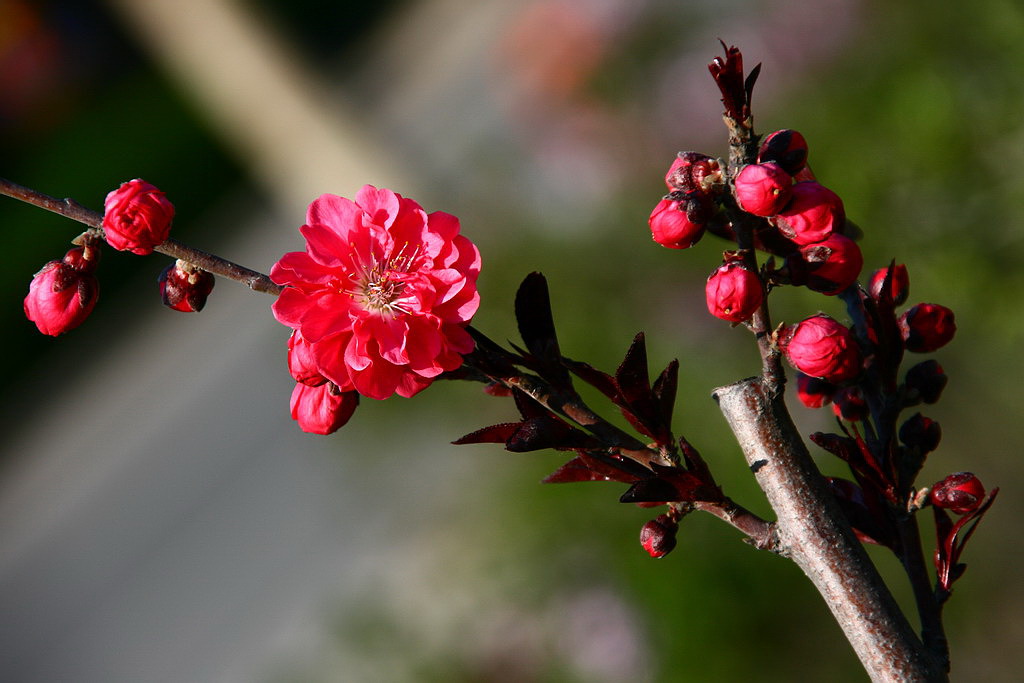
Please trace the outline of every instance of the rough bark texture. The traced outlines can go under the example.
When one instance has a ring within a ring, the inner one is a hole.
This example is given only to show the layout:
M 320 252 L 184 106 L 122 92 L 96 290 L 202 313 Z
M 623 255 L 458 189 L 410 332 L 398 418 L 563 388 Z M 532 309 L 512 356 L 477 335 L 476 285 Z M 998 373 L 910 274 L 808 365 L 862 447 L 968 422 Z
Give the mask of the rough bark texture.
M 772 395 L 757 377 L 716 389 L 713 394 L 736 437 L 747 461 L 776 514 L 781 553 L 796 562 L 818 589 L 873 681 L 947 681 L 947 675 L 923 647 L 841 513 L 794 426 L 780 394 Z

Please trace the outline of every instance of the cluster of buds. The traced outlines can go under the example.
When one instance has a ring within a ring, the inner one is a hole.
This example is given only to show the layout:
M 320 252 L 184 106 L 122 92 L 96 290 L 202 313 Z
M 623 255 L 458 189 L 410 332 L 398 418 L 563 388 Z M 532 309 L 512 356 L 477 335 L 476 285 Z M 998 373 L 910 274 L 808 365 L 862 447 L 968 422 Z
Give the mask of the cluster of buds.
M 669 192 L 655 207 L 648 220 L 653 240 L 668 248 L 681 249 L 693 246 L 702 237 L 709 222 L 715 212 L 715 204 L 725 188 L 720 162 L 707 155 L 695 152 L 680 152 L 665 176 L 665 182 Z
M 55 336 L 62 334 L 82 324 L 98 301 L 99 287 L 95 272 L 100 256 L 100 237 L 115 249 L 145 256 L 168 239 L 174 215 L 174 206 L 157 187 L 139 178 L 123 183 L 105 197 L 102 231 L 89 230 L 74 241 L 77 246 L 69 251 L 62 260 L 50 261 L 34 276 L 23 304 L 26 316 L 44 334 Z M 171 309 L 186 312 L 196 312 L 202 309 L 214 283 L 213 275 L 185 261 L 179 260 L 162 271 L 158 279 L 162 302 Z

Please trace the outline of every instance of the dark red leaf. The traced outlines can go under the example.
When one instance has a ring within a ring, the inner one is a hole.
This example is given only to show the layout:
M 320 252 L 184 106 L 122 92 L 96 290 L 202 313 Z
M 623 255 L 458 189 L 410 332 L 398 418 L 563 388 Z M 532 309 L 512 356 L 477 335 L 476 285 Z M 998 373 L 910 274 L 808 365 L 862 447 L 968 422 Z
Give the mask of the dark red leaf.
M 520 427 L 521 423 L 517 422 L 515 423 L 502 423 L 483 428 L 470 433 L 452 442 L 455 445 L 462 445 L 476 443 L 500 443 L 504 444 L 516 431 Z
M 555 330 L 546 279 L 538 272 L 533 272 L 526 277 L 520 286 L 515 299 L 515 313 L 519 331 L 522 338 L 538 366 L 537 371 L 557 388 L 568 388 L 571 384 L 569 373 L 561 363 L 561 356 Z

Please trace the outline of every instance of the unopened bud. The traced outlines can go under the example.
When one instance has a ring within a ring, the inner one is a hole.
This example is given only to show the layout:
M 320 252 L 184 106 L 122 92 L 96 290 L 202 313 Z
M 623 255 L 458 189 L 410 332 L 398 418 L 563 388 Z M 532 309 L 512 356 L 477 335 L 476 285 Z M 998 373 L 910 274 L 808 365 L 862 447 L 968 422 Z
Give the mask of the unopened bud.
M 668 554 L 676 546 L 676 535 L 678 528 L 678 523 L 665 513 L 648 522 L 641 528 L 640 543 L 652 558 L 661 558 Z
M 342 392 L 335 384 L 329 382 L 315 387 L 301 383 L 297 383 L 291 397 L 290 405 L 292 418 L 298 422 L 300 428 L 305 432 L 323 435 L 331 434 L 348 422 L 359 402 L 359 395 L 355 390 Z
M 830 296 L 838 294 L 857 281 L 863 266 L 863 258 L 859 246 L 851 239 L 839 233 L 834 233 L 824 241 L 801 247 L 798 254 L 806 270 L 806 287 Z
M 166 267 L 161 273 L 158 278 L 161 296 L 164 305 L 174 310 L 185 312 L 198 312 L 202 310 L 215 284 L 215 279 L 213 274 L 185 261 L 179 259 L 174 263 Z
M 732 322 L 741 322 L 750 318 L 761 305 L 763 298 L 763 286 L 757 273 L 750 270 L 737 258 L 733 259 L 727 258 L 725 262 L 710 275 L 706 284 L 706 301 L 709 312 L 720 319 Z
M 941 428 L 938 422 L 917 413 L 902 424 L 899 430 L 899 440 L 910 448 L 916 448 L 922 454 L 930 453 L 937 448 L 941 439 Z
M 50 261 L 34 276 L 29 286 L 29 291 L 23 302 L 23 309 L 27 318 L 35 324 L 41 333 L 52 336 L 57 336 L 77 327 L 89 316 L 98 300 L 99 284 L 93 273 L 99 257 L 99 250 L 90 241 L 83 246 L 70 249 L 62 260 Z
M 649 218 L 649 224 L 654 241 L 666 247 L 677 249 L 688 248 L 697 242 L 704 233 L 705 228 L 706 214 L 702 215 L 702 205 L 697 198 L 679 200 L 663 199 L 656 205 Z
M 819 314 L 810 317 L 797 324 L 783 329 L 778 339 L 779 348 L 790 363 L 798 370 L 812 377 L 820 378 L 832 383 L 839 383 L 852 378 L 861 372 L 863 361 L 861 352 L 850 330 L 826 314 Z
M 905 383 L 907 388 L 916 391 L 924 403 L 931 404 L 937 402 L 948 381 L 948 377 L 939 363 L 933 359 L 929 359 L 912 367 L 906 372 Z
M 896 307 L 905 302 L 909 294 L 909 276 L 905 264 L 895 264 L 892 268 L 892 273 L 890 278 L 889 295 L 892 302 Z M 889 272 L 890 268 L 879 268 L 873 274 L 868 285 L 868 292 L 876 300 L 880 299 L 886 277 Z
M 765 217 L 778 214 L 790 200 L 793 185 L 791 176 L 775 163 L 748 164 L 737 175 L 734 181 L 734 190 L 737 203 L 741 209 L 754 215 Z
M 174 214 L 174 206 L 158 188 L 141 179 L 135 179 L 124 183 L 106 196 L 104 204 L 103 228 L 106 241 L 115 249 L 126 250 L 139 255 L 151 254 L 154 248 L 168 239 Z
M 717 160 L 705 154 L 688 151 L 679 153 L 665 177 L 666 185 L 670 192 L 695 192 L 704 196 L 709 196 L 722 186 L 721 168 Z
M 954 337 L 956 330 L 955 317 L 953 311 L 943 306 L 937 304 L 921 303 L 906 311 L 899 319 L 899 324 L 907 350 L 913 352 L 930 353 L 946 345 Z
M 806 140 L 799 132 L 789 129 L 784 129 L 772 133 L 766 136 L 762 142 L 758 156 L 758 162 L 774 162 L 791 175 L 798 173 L 806 166 L 808 155 L 808 146 Z
M 845 222 L 845 213 L 841 199 L 832 191 L 816 182 L 806 181 L 794 184 L 790 202 L 781 212 L 772 218 L 772 222 L 785 237 L 802 246 L 824 241 L 835 232 L 841 232 Z
M 969 472 L 959 472 L 950 475 L 932 487 L 930 497 L 932 504 L 939 508 L 948 509 L 954 513 L 963 515 L 976 509 L 984 499 L 986 491 L 979 479 L 973 474 Z

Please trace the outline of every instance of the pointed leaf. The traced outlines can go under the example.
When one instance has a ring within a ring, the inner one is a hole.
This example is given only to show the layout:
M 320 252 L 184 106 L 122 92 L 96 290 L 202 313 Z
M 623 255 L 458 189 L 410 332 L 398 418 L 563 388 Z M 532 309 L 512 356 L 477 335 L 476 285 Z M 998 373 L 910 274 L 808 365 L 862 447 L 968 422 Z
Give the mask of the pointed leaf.
M 521 423 L 518 422 L 514 423 L 502 423 L 483 428 L 470 433 L 452 442 L 455 445 L 461 445 L 477 443 L 505 443 L 516 431 L 520 427 Z
M 622 503 L 660 503 L 678 500 L 678 493 L 673 485 L 659 478 L 651 478 L 638 481 L 631 486 L 619 499 Z
M 561 356 L 555 330 L 546 279 L 538 272 L 533 272 L 526 277 L 520 286 L 515 299 L 515 313 L 520 334 L 527 348 L 539 365 L 542 376 L 558 388 L 566 388 L 570 385 L 569 372 L 561 365 Z
M 592 453 L 580 451 L 578 456 L 566 463 L 560 468 L 543 480 L 543 483 L 566 483 L 580 481 L 613 481 L 625 483 L 632 483 L 638 480 L 639 476 L 624 469 L 620 469 L 620 463 L 623 468 L 628 468 L 632 461 L 606 461 L 593 457 Z M 651 472 L 645 470 L 647 477 Z
M 679 365 L 678 360 L 672 360 L 655 381 L 652 390 L 654 396 L 658 404 L 660 425 L 665 431 L 670 430 L 678 384 L 678 371 Z M 663 435 L 670 439 L 670 433 Z

